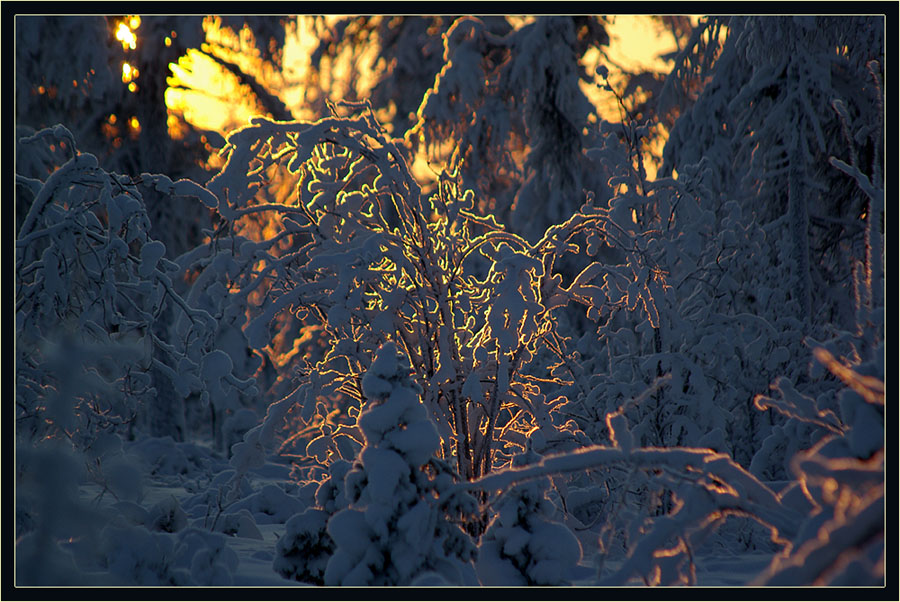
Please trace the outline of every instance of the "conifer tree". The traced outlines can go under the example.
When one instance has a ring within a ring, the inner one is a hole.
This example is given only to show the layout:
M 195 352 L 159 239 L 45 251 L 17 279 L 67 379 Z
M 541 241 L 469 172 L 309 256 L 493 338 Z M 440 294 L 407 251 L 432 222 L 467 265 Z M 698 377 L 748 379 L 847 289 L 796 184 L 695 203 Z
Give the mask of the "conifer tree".
M 422 390 L 411 377 L 409 361 L 391 341 L 380 347 L 362 383 L 367 402 L 359 418 L 359 426 L 365 436 L 365 445 L 345 478 L 345 490 L 350 506 L 329 519 L 328 532 L 337 546 L 324 574 L 324 583 L 335 585 L 403 585 L 426 573 L 438 573 L 448 583 L 462 584 L 471 580 L 471 560 L 476 550 L 469 538 L 448 516 L 472 510 L 473 499 L 464 494 L 440 497 L 441 490 L 450 486 L 450 472 L 432 458 L 440 443 L 440 438 L 419 398 Z

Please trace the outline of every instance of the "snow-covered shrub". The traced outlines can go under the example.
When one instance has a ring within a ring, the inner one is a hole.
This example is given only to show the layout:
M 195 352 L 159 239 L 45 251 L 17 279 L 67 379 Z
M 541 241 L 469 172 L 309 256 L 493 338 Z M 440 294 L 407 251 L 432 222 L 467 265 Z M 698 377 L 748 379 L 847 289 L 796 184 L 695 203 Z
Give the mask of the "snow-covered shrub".
M 209 367 L 218 352 L 212 350 L 216 321 L 208 312 L 190 306 L 175 290 L 173 282 L 177 266 L 164 258 L 165 245 L 148 237 L 149 222 L 139 188 L 149 185 L 168 194 L 212 198 L 208 191 L 193 182 L 143 174 L 138 180 L 104 171 L 92 155 L 77 152 L 72 134 L 63 126 L 41 131 L 26 142 L 38 144 L 49 138 L 64 141 L 74 155 L 44 181 L 20 178 L 34 196 L 16 242 L 17 297 L 17 398 L 20 410 L 20 436 L 37 438 L 67 430 L 76 434 L 76 446 L 87 445 L 92 434 L 106 431 L 133 432 L 139 413 L 182 413 L 181 399 L 155 398 L 150 369 L 154 369 L 172 381 L 179 395 L 250 387 L 253 382 L 236 380 L 226 362 L 216 362 L 216 371 Z M 165 305 L 176 307 L 188 322 L 179 339 L 161 337 L 156 326 Z
M 255 412 L 248 408 L 243 408 L 226 417 L 222 429 L 222 437 L 224 448 L 228 451 L 230 456 L 231 447 L 242 440 L 245 433 L 258 424 L 259 420 Z
M 124 527 L 110 526 L 102 532 L 103 544 L 100 550 L 100 564 L 110 575 L 115 584 L 126 586 L 185 585 L 191 584 L 191 579 L 187 571 L 176 566 L 175 557 L 175 543 L 169 534 L 152 532 L 141 526 Z
M 588 236 L 586 250 L 597 258 L 589 269 L 599 276 L 597 285 L 584 287 L 594 300 L 586 321 L 570 318 L 559 333 L 570 333 L 575 342 L 562 363 L 571 378 L 553 392 L 559 416 L 568 416 L 589 442 L 602 443 L 610 437 L 604 416 L 619 411 L 627 417 L 636 446 L 710 446 L 729 453 L 726 435 L 731 424 L 728 407 L 714 394 L 714 374 L 725 371 L 722 356 L 710 355 L 704 363 L 701 354 L 714 352 L 716 340 L 699 341 L 703 327 L 715 333 L 715 324 L 705 325 L 702 316 L 686 315 L 676 288 L 687 269 L 695 269 L 711 245 L 712 234 L 701 183 L 686 177 L 684 182 L 670 179 L 649 181 L 643 168 L 641 147 L 648 128 L 633 122 L 599 124 L 601 146 L 589 150 L 613 175 L 609 185 L 617 192 L 609 202 L 604 238 Z M 606 540 L 627 542 L 627 524 L 639 518 L 631 509 L 639 507 L 650 513 L 667 513 L 672 503 L 664 489 L 651 489 L 651 481 L 626 471 L 604 473 L 598 481 L 574 474 L 567 485 L 607 519 L 599 524 Z M 580 284 L 581 274 L 572 285 Z
M 840 393 L 841 417 L 781 382 L 782 401 L 760 396 L 755 401 L 759 409 L 771 407 L 826 433 L 812 448 L 795 454 L 790 466 L 798 479 L 777 492 L 725 455 L 708 449 L 681 447 L 638 447 L 638 440 L 629 428 L 623 407 L 605 418 L 612 446 L 591 446 L 569 453 L 549 455 L 534 464 L 502 470 L 461 486 L 484 491 L 507 491 L 506 497 L 522 484 L 554 474 L 618 470 L 628 471 L 623 487 L 670 491 L 670 504 L 654 514 L 644 501 L 635 506 L 624 504 L 626 489 L 620 491 L 618 503 L 604 508 L 628 515 L 626 558 L 614 571 L 604 574 L 605 557 L 614 558 L 606 544 L 598 555 L 601 585 L 624 585 L 638 579 L 648 585 L 696 584 L 697 549 L 733 515 L 752 521 L 769 531 L 771 543 L 782 550 L 756 582 L 769 585 L 880 584 L 884 579 L 884 397 L 882 349 L 874 348 L 869 359 L 858 366 L 862 373 L 847 367 L 821 348 L 814 354 L 847 388 Z M 609 511 L 603 519 L 610 525 L 614 519 Z M 607 498 L 599 494 L 593 498 L 603 504 Z M 492 549 L 485 538 L 481 551 Z
M 16 482 L 15 492 L 16 500 L 15 534 L 16 544 L 16 582 L 22 585 L 80 585 L 86 580 L 76 566 L 74 552 L 61 546 L 61 542 L 72 540 L 84 541 L 87 546 L 98 546 L 97 532 L 103 527 L 104 516 L 80 497 L 78 488 L 85 471 L 84 464 L 80 457 L 57 441 L 48 440 L 36 445 L 17 445 L 15 458 Z
M 454 457 L 459 473 L 468 478 L 489 472 L 497 462 L 509 461 L 493 452 L 509 444 L 523 449 L 524 433 L 537 424 L 554 431 L 552 409 L 542 389 L 565 377 L 549 375 L 567 342 L 555 336 L 553 311 L 572 300 L 598 313 L 604 295 L 596 283 L 607 271 L 600 262 L 590 262 L 566 287 L 554 267 L 561 256 L 578 251 L 578 242 L 590 238 L 592 249 L 617 232 L 606 231 L 607 211 L 587 202 L 568 220 L 547 230 L 534 246 L 473 211 L 474 196 L 446 173 L 433 197 L 425 197 L 409 171 L 400 149 L 386 136 L 366 105 L 348 105 L 349 117 L 330 117 L 314 123 L 276 122 L 261 118 L 230 135 L 226 167 L 207 185 L 220 199 L 217 211 L 228 223 L 263 212 L 272 218 L 271 236 L 257 242 L 235 232 L 217 242 L 219 263 L 228 268 L 237 289 L 230 293 L 228 311 L 249 313 L 244 332 L 252 348 L 268 350 L 278 334 L 279 316 L 290 313 L 317 329 L 325 349 L 295 367 L 300 384 L 269 409 L 263 426 L 250 431 L 235 449 L 255 453 L 271 444 L 285 414 L 300 403 L 299 418 L 321 430 L 325 439 L 312 437 L 306 452 L 326 462 L 355 453 L 360 437 L 352 418 L 361 400 L 360 378 L 375 350 L 387 337 L 397 341 L 420 370 L 416 377 L 424 390 L 423 398 L 441 437 L 441 455 L 446 461 Z M 261 186 L 275 167 L 299 177 L 295 198 L 274 205 Z M 646 282 L 639 283 L 634 292 L 650 297 Z M 639 275 L 626 271 L 622 287 Z M 249 302 L 250 295 L 259 293 L 259 301 Z
M 545 478 L 532 480 L 512 487 L 490 505 L 495 515 L 482 537 L 475 566 L 481 584 L 488 586 L 499 585 L 512 586 L 541 585 L 549 586 L 570 585 L 574 576 L 574 570 L 583 556 L 580 544 L 572 532 L 563 524 L 552 519 L 558 510 L 545 495 L 550 488 L 550 480 Z M 530 450 L 514 459 L 514 466 L 524 466 L 530 461 L 540 460 L 540 456 Z
M 285 531 L 276 544 L 275 558 L 273 562 L 273 569 L 285 578 L 317 585 L 324 585 L 324 576 L 328 562 L 335 550 L 334 542 L 327 531 L 327 523 L 332 514 L 318 508 L 308 508 L 307 510 L 290 518 L 285 524 Z
M 564 390 L 568 400 L 559 411 L 570 413 L 598 443 L 606 436 L 600 416 L 623 405 L 633 433 L 641 445 L 708 447 L 731 455 L 755 474 L 771 483 L 792 479 L 792 459 L 796 453 L 814 446 L 824 434 L 805 420 L 759 412 L 753 400 L 782 374 L 778 387 L 786 399 L 808 394 L 821 400 L 823 410 L 838 412 L 837 400 L 806 369 L 809 350 L 819 337 L 831 338 L 829 322 L 859 333 L 832 344 L 847 354 L 846 342 L 878 341 L 877 317 L 867 322 L 855 318 L 846 295 L 831 296 L 833 277 L 856 299 L 879 298 L 879 284 L 869 294 L 863 278 L 878 279 L 883 261 L 881 258 L 880 213 L 884 210 L 878 183 L 882 167 L 866 148 L 872 139 L 880 139 L 880 120 L 870 109 L 880 103 L 878 63 L 865 64 L 862 56 L 880 47 L 864 41 L 878 36 L 878 25 L 855 20 L 847 30 L 838 21 L 823 22 L 824 32 L 812 34 L 806 24 L 777 21 L 788 29 L 799 24 L 817 41 L 781 62 L 796 63 L 811 52 L 822 59 L 835 50 L 822 40 L 835 34 L 847 43 L 837 61 L 853 63 L 854 79 L 870 96 L 854 99 L 862 108 L 848 112 L 839 94 L 833 108 L 817 103 L 816 116 L 796 117 L 805 95 L 829 81 L 818 82 L 790 73 L 771 76 L 787 91 L 783 94 L 773 87 L 779 105 L 761 112 L 751 103 L 746 123 L 762 118 L 766 123 L 732 131 L 731 115 L 724 110 L 700 112 L 742 87 L 731 80 L 747 75 L 727 68 L 737 51 L 734 44 L 756 44 L 756 50 L 781 54 L 785 48 L 771 49 L 758 36 L 774 21 L 748 19 L 744 33 L 731 32 L 715 76 L 690 114 L 679 122 L 667 148 L 668 170 L 678 168 L 677 177 L 660 177 L 653 183 L 643 176 L 634 146 L 640 140 L 640 124 L 601 124 L 601 131 L 612 135 L 593 151 L 615 175 L 609 184 L 620 191 L 610 202 L 611 221 L 632 234 L 635 245 L 664 277 L 662 291 L 653 295 L 658 316 L 658 327 L 626 314 L 601 322 L 597 337 L 582 336 L 574 372 L 585 377 Z M 814 198 L 823 195 L 841 205 L 841 197 L 864 199 L 853 203 L 871 208 L 863 212 L 864 222 L 849 228 L 853 243 L 835 247 L 829 235 L 817 238 L 821 243 L 814 257 L 805 224 L 824 224 L 806 213 L 821 205 Z M 849 155 L 855 166 L 832 157 L 830 172 L 821 132 L 817 133 L 818 121 L 843 130 L 824 135 L 828 151 Z M 848 190 L 847 183 L 835 184 L 838 169 L 856 180 L 859 191 Z M 817 163 L 806 154 L 791 154 L 791 148 L 819 146 Z M 773 111 L 795 116 L 798 123 L 785 128 L 785 119 L 775 120 Z M 616 496 L 600 495 L 592 503 L 612 504 Z M 747 111 L 747 104 L 732 98 L 730 109 Z M 751 97 L 760 91 L 749 83 L 742 93 Z M 648 509 L 657 493 L 636 503 Z M 779 195 L 760 206 L 759 194 Z M 652 394 L 640 393 L 662 377 Z M 666 513 L 672 500 L 659 505 L 658 512 Z M 606 487 L 618 489 L 622 481 L 607 481 Z M 740 172 L 743 179 L 735 183 L 728 174 Z M 752 66 L 763 82 L 761 62 Z M 751 161 L 733 149 L 753 152 Z
M 475 548 L 464 531 L 454 522 L 473 500 L 465 496 L 440 495 L 451 474 L 439 470 L 432 458 L 440 445 L 440 439 L 420 398 L 422 390 L 411 377 L 409 361 L 392 341 L 380 347 L 372 364 L 363 379 L 362 388 L 367 401 L 358 419 L 366 444 L 344 479 L 349 506 L 328 519 L 327 531 L 336 546 L 323 575 L 325 584 L 356 585 L 405 585 L 426 572 L 438 572 L 447 582 L 460 585 L 469 583 Z
M 328 466 L 325 477 L 320 482 L 313 480 L 307 483 L 315 488 L 313 503 L 304 511 L 291 517 L 285 524 L 285 533 L 278 539 L 273 569 L 286 578 L 322 585 L 327 564 L 335 549 L 334 541 L 327 530 L 328 520 L 338 512 L 348 507 L 350 503 L 345 494 L 345 476 L 353 468 L 352 461 L 356 454 L 350 461 L 342 459 L 335 460 Z
M 488 492 L 506 490 L 518 483 L 554 474 L 596 470 L 607 471 L 623 468 L 647 480 L 650 488 L 667 489 L 672 492 L 672 504 L 662 513 L 650 516 L 649 509 L 637 507 L 633 511 L 642 514 L 632 521 L 627 555 L 617 568 L 608 574 L 604 573 L 605 554 L 599 554 L 599 583 L 603 585 L 626 585 L 636 578 L 648 585 L 695 584 L 694 549 L 730 515 L 746 516 L 769 528 L 773 540 L 783 545 L 797 533 L 798 521 L 803 514 L 790 507 L 770 488 L 724 454 L 705 449 L 681 447 L 640 447 L 630 431 L 623 411 L 607 414 L 606 420 L 612 444 L 586 447 L 573 452 L 545 456 L 535 464 L 505 469 L 457 487 Z
M 214 526 L 217 531 L 230 536 L 261 540 L 263 538 L 253 514 L 247 508 L 242 508 L 235 512 L 229 512 L 218 517 Z
M 848 331 L 834 330 L 832 338 L 820 344 L 812 340 L 816 362 L 809 375 L 812 380 L 822 380 L 813 397 L 797 390 L 790 378 L 781 378 L 773 384 L 778 398 L 759 395 L 754 402 L 760 410 L 772 409 L 788 417 L 788 423 L 802 423 L 819 434 L 817 443 L 792 456 L 789 473 L 796 479 L 780 495 L 806 515 L 799 533 L 756 581 L 761 584 L 778 585 L 802 583 L 816 585 L 880 585 L 885 583 L 885 367 L 883 291 L 885 282 L 880 258 L 881 238 L 876 229 L 867 235 L 869 270 L 856 270 L 853 314 L 856 320 L 855 329 Z M 844 164 L 847 173 L 856 177 L 857 182 L 869 198 L 875 216 L 883 206 L 884 190 L 871 185 L 864 175 Z M 778 433 L 772 433 L 760 453 L 783 442 Z
M 218 586 L 229 585 L 233 584 L 233 576 L 239 563 L 238 555 L 228 546 L 225 535 L 198 529 L 188 529 L 180 534 L 179 541 L 174 554 L 175 561 L 182 566 L 186 566 L 194 583 L 198 585 L 213 585 Z
M 641 181 L 645 194 L 629 191 L 612 199 L 615 208 L 621 203 L 634 214 L 622 226 L 639 231 L 634 240 L 660 276 L 658 288 L 652 296 L 656 324 L 639 316 L 613 315 L 598 329 L 598 344 L 591 349 L 586 340 L 578 345 L 584 359 L 591 361 L 581 369 L 589 376 L 587 406 L 594 409 L 594 417 L 614 410 L 624 402 L 642 397 L 640 404 L 628 403 L 627 412 L 635 434 L 643 444 L 708 446 L 730 454 L 743 463 L 749 463 L 768 434 L 767 416 L 760 416 L 752 404 L 753 397 L 781 373 L 802 371 L 804 364 L 796 358 L 805 353 L 801 323 L 781 310 L 791 307 L 790 296 L 769 266 L 778 262 L 777 233 L 764 231 L 734 203 L 725 203 L 721 226 L 716 230 L 713 210 L 716 206 L 704 182 L 709 170 L 682 173 L 678 180 Z M 641 397 L 642 390 L 664 375 L 668 378 L 653 395 Z M 602 420 L 593 421 L 594 436 L 602 436 Z
M 212 456 L 206 448 L 195 443 L 177 442 L 170 436 L 157 438 L 153 437 L 144 437 L 129 445 L 128 449 L 137 459 L 137 463 L 141 470 L 157 479 L 180 483 L 186 478 L 193 478 L 210 473 L 214 474 L 228 466 L 223 461 Z
M 72 130 L 81 150 L 93 154 L 108 171 L 120 173 L 164 173 L 174 179 L 187 178 L 201 182 L 205 173 L 195 155 L 205 152 L 203 133 L 183 124 L 177 136 L 169 136 L 165 95 L 169 63 L 188 47 L 200 43 L 200 17 L 145 15 L 134 33 L 140 42 L 128 49 L 115 37 L 133 21 L 122 16 L 48 15 L 16 15 L 16 122 L 20 137 L 61 122 Z M 151 219 L 150 234 L 165 245 L 171 259 L 198 243 L 201 223 L 210 216 L 204 206 L 153 191 L 144 191 L 143 199 Z M 19 148 L 16 157 L 16 173 L 43 180 L 59 163 L 47 162 L 41 153 Z M 27 196 L 17 196 L 17 217 L 20 221 L 27 214 Z
M 244 494 L 242 498 L 230 505 L 227 509 L 229 513 L 246 509 L 250 512 L 257 524 L 282 524 L 295 514 L 303 510 L 302 503 L 297 497 L 287 494 L 282 487 L 269 483 L 250 495 Z
M 849 288 L 853 291 L 852 302 L 842 310 L 848 317 L 848 324 L 830 323 L 807 336 L 805 342 L 815 350 L 820 361 L 811 365 L 808 372 L 788 373 L 772 385 L 782 399 L 777 402 L 767 398 L 759 409 L 771 407 L 788 418 L 782 428 L 774 427 L 750 467 L 760 472 L 770 464 L 773 449 L 796 446 L 796 432 L 801 429 L 818 433 L 819 439 L 828 430 L 822 431 L 823 421 L 808 412 L 814 398 L 819 411 L 831 416 L 840 416 L 849 423 L 854 415 L 853 410 L 845 406 L 840 393 L 835 391 L 834 382 L 817 382 L 823 365 L 831 369 L 840 364 L 821 361 L 822 353 L 841 358 L 850 365 L 858 365 L 865 376 L 883 380 L 884 348 L 884 236 L 881 231 L 885 197 L 883 182 L 872 180 L 855 167 L 832 157 L 831 165 L 853 179 L 868 201 L 863 257 L 853 259 L 852 277 Z M 871 416 L 871 407 L 860 411 L 862 416 Z M 792 462 L 785 468 L 790 472 L 794 468 Z M 877 440 L 870 439 L 869 443 L 877 444 Z M 809 449 L 809 445 L 799 448 Z
M 155 504 L 148 512 L 146 526 L 153 530 L 171 533 L 180 531 L 188 526 L 188 517 L 176 498 L 172 495 Z
M 259 392 L 255 376 L 262 362 L 261 358 L 252 353 L 240 328 L 244 321 L 239 304 L 233 302 L 227 288 L 236 267 L 212 242 L 198 246 L 175 260 L 180 270 L 191 277 L 192 282 L 185 295 L 187 302 L 215 318 L 216 328 L 211 341 L 212 349 L 199 360 L 199 375 L 207 389 L 200 391 L 199 400 L 202 406 L 208 407 L 209 429 L 217 451 L 228 452 L 227 437 L 233 437 L 233 416 L 242 413 Z M 172 328 L 174 336 L 188 337 L 193 325 L 188 315 L 179 315 Z M 249 422 L 244 419 L 241 429 Z M 177 389 L 177 393 L 184 395 L 183 391 Z
M 332 463 L 328 469 L 328 476 L 318 486 L 315 493 L 315 503 L 317 507 L 322 509 L 330 514 L 334 514 L 338 511 L 345 508 L 349 505 L 345 492 L 344 483 L 344 479 L 347 473 L 352 467 L 351 462 L 344 460 L 339 460 Z
M 769 382 L 789 358 L 788 349 L 777 349 L 760 375 L 759 359 L 789 339 L 798 348 L 799 338 L 776 337 L 781 330 L 749 308 L 751 292 L 764 288 L 752 280 L 764 278 L 773 256 L 762 231 L 749 219 L 743 218 L 736 204 L 717 232 L 714 212 L 718 205 L 707 186 L 708 166 L 686 170 L 677 178 L 646 179 L 640 152 L 647 127 L 631 122 L 618 124 L 603 122 L 600 127 L 603 145 L 591 150 L 615 175 L 609 182 L 618 192 L 610 201 L 610 222 L 617 229 L 619 256 L 611 260 L 604 281 L 607 303 L 593 332 L 581 333 L 574 364 L 582 382 L 565 390 L 569 400 L 564 409 L 580 417 L 583 426 L 596 441 L 604 437 L 602 416 L 625 404 L 635 437 L 644 445 L 710 445 L 748 461 L 755 448 L 743 439 L 754 437 L 739 414 L 752 414 L 752 396 Z M 649 397 L 642 392 L 664 375 L 667 380 Z M 629 401 L 642 398 L 640 405 Z
M 845 385 L 839 395 L 840 416 L 820 406 L 816 401 L 795 392 L 778 401 L 761 396 L 756 400 L 761 409 L 770 406 L 794 418 L 811 424 L 827 433 L 816 445 L 795 455 L 790 464 L 797 481 L 782 495 L 805 514 L 805 518 L 798 534 L 757 580 L 758 584 L 773 585 L 799 584 L 820 585 L 882 585 L 885 581 L 885 481 L 884 364 L 878 358 L 884 356 L 882 351 L 857 367 L 849 368 L 822 348 L 816 348 L 816 359 Z M 782 384 L 781 391 L 791 390 Z
M 104 571 L 111 584 L 122 586 L 216 586 L 231 585 L 239 562 L 237 554 L 228 545 L 226 535 L 192 527 L 186 528 L 176 533 L 154 531 L 142 526 L 127 526 L 110 525 L 101 532 L 102 545 L 98 547 L 96 556 L 88 567 L 96 571 Z
M 136 179 L 103 170 L 93 155 L 78 152 L 72 133 L 59 125 L 21 141 L 23 145 L 59 144 L 71 156 L 43 181 L 21 176 L 17 180 L 32 198 L 16 240 L 16 360 L 17 450 L 24 458 L 33 441 L 50 440 L 65 444 L 85 468 L 83 479 L 101 487 L 101 498 L 108 493 L 120 500 L 139 501 L 142 493 L 141 474 L 136 471 L 146 439 L 127 451 L 121 441 L 140 436 L 163 422 L 170 426 L 183 424 L 183 399 L 192 392 L 203 394 L 253 384 L 236 380 L 227 364 L 213 376 L 204 368 L 214 343 L 216 320 L 206 312 L 191 306 L 176 290 L 177 266 L 164 258 L 166 247 L 148 235 L 150 224 L 140 191 L 149 186 L 166 195 L 211 198 L 208 192 L 193 182 L 145 174 Z M 160 558 L 148 560 L 148 568 L 125 567 L 122 578 L 127 583 L 170 579 L 160 550 Z M 167 473 L 185 473 L 191 470 L 187 457 L 175 460 L 180 466 L 164 466 L 171 456 L 149 451 L 155 469 Z M 167 307 L 190 322 L 178 338 L 161 325 Z M 50 533 L 55 520 L 49 512 L 38 512 L 36 533 Z M 184 526 L 177 512 L 165 519 L 157 526 L 166 530 Z M 172 383 L 178 395 L 158 395 L 159 377 Z M 45 503 L 33 498 L 26 506 L 36 512 Z M 62 502 L 69 497 L 48 491 L 42 495 Z M 66 461 L 62 448 L 57 448 L 60 464 Z

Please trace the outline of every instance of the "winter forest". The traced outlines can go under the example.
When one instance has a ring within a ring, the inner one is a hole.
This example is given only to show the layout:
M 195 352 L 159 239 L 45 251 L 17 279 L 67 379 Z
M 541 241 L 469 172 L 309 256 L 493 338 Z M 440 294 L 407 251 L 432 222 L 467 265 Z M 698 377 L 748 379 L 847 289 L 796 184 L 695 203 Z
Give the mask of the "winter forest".
M 884 16 L 644 16 L 642 45 L 657 48 L 652 65 L 628 64 L 623 16 L 15 16 L 15 586 L 849 586 L 885 585 L 885 367 Z

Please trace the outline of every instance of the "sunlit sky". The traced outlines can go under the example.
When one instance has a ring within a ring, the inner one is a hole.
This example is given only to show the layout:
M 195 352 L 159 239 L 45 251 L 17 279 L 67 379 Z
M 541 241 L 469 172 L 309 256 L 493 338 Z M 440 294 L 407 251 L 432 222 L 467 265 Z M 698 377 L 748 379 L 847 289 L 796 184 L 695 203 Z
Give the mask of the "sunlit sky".
M 676 44 L 670 34 L 658 34 L 657 26 L 649 15 L 610 15 L 610 22 L 606 28 L 611 43 L 602 50 L 609 57 L 609 65 L 606 59 L 600 57 L 600 50 L 590 49 L 583 60 L 590 69 L 600 63 L 608 67 L 610 74 L 610 82 L 620 91 L 625 86 L 617 66 L 634 73 L 643 71 L 666 72 L 669 66 L 658 55 L 673 51 Z M 598 109 L 599 114 L 605 119 L 618 122 L 621 118 L 617 104 L 613 95 L 596 87 L 583 86 L 583 90 Z
M 658 57 L 659 54 L 673 49 L 674 43 L 671 36 L 665 34 L 659 35 L 649 15 L 615 15 L 607 29 L 611 39 L 611 44 L 605 51 L 614 62 L 632 71 L 647 69 L 657 71 L 665 71 L 667 65 Z M 198 90 L 208 90 L 213 96 L 228 97 L 223 84 L 211 81 L 211 75 L 217 71 L 213 65 L 204 64 L 200 57 L 194 56 L 190 64 L 194 71 L 189 74 L 182 68 L 176 66 L 175 70 L 180 76 L 196 85 Z M 221 130 L 224 123 L 235 117 L 235 112 L 241 112 L 238 107 L 204 107 L 196 106 L 201 100 L 200 95 L 190 95 L 193 106 L 188 119 L 192 121 L 191 117 L 204 121 L 200 126 L 208 129 Z M 299 38 L 287 37 L 284 52 L 284 64 L 303 67 L 304 55 L 309 52 L 309 44 L 303 44 L 303 35 Z M 598 57 L 588 55 L 588 61 L 595 61 Z M 609 119 L 614 116 L 603 115 Z
M 659 57 L 676 49 L 676 44 L 672 35 L 665 32 L 660 33 L 658 24 L 654 22 L 650 15 L 616 15 L 610 17 L 611 23 L 606 27 L 610 40 L 609 47 L 605 50 L 611 62 L 631 72 L 651 71 L 665 73 L 672 67 Z M 619 121 L 621 117 L 616 103 L 608 92 L 605 99 L 599 91 L 594 94 L 588 94 L 603 118 L 612 121 Z M 664 139 L 660 138 L 644 153 L 646 157 L 650 153 L 661 155 Z M 644 167 L 650 180 L 655 178 L 657 167 L 645 158 Z M 610 66 L 611 80 L 615 85 L 615 68 Z M 691 21 L 696 24 L 698 17 L 693 15 Z
M 181 86 L 177 88 L 170 87 L 166 94 L 167 105 L 196 127 L 221 133 L 247 122 L 248 118 L 259 110 L 251 100 L 236 92 L 235 85 L 215 62 L 203 53 L 192 50 L 178 62 L 169 66 Z M 611 82 L 615 86 L 623 81 L 617 76 L 616 64 L 632 72 L 647 71 L 666 72 L 668 68 L 658 55 L 674 50 L 675 42 L 670 34 L 661 31 L 650 15 L 613 15 L 607 27 L 611 42 L 604 50 L 613 65 L 609 65 Z M 269 74 L 278 79 L 278 94 L 296 118 L 310 118 L 314 116 L 303 114 L 302 85 L 315 32 L 302 29 L 312 23 L 301 18 L 296 21 L 301 34 L 286 36 L 283 51 L 283 73 Z M 595 86 L 583 86 L 584 91 L 597 108 L 601 118 L 618 122 L 621 118 L 614 96 Z M 320 77 L 329 77 L 328 88 L 338 95 L 346 94 L 346 85 L 351 85 L 364 94 L 365 82 L 341 83 L 341 62 L 336 61 L 330 72 L 322 71 Z M 134 49 L 135 39 L 140 37 L 140 20 L 132 17 L 120 23 L 117 37 L 127 49 Z M 139 74 L 127 63 L 123 66 L 122 79 L 134 92 Z M 596 49 L 583 58 L 591 71 L 602 59 Z M 234 33 L 206 22 L 207 35 L 228 36 Z M 365 59 L 371 66 L 377 62 L 377 48 L 373 46 L 374 54 Z M 233 36 L 234 43 L 244 48 L 243 36 Z
M 608 53 L 614 61 L 630 69 L 636 71 L 642 68 L 651 70 L 662 71 L 666 70 L 666 63 L 657 55 L 673 50 L 674 42 L 670 35 L 658 35 L 654 24 L 649 15 L 617 15 L 613 17 L 614 21 L 607 29 L 611 41 Z

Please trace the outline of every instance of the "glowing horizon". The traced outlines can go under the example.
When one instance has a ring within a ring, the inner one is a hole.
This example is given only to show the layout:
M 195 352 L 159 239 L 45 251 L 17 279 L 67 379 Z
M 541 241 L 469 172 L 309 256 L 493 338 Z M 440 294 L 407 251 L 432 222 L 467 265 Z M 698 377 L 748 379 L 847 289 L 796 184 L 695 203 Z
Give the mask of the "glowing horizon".
M 214 131 L 224 136 L 230 131 L 247 123 L 252 116 L 264 112 L 251 91 L 232 73 L 222 68 L 209 53 L 226 51 L 230 61 L 237 62 L 265 88 L 280 99 L 295 119 L 316 119 L 309 104 L 327 89 L 330 101 L 366 97 L 385 66 L 378 58 L 378 39 L 370 40 L 366 49 L 352 57 L 349 49 L 321 65 L 314 85 L 308 81 L 311 63 L 310 56 L 318 36 L 314 17 L 301 15 L 287 23 L 280 70 L 271 71 L 271 66 L 257 57 L 243 57 L 256 50 L 246 48 L 246 41 L 253 38 L 250 31 L 233 32 L 214 17 L 204 19 L 204 30 L 209 40 L 198 49 L 192 48 L 168 66 L 171 70 L 165 97 L 170 116 L 170 134 L 177 139 L 181 131 L 177 122 L 183 120 L 202 130 Z M 611 43 L 601 51 L 593 47 L 581 60 L 590 73 L 602 62 L 610 69 L 609 81 L 620 91 L 624 86 L 625 72 L 651 71 L 664 74 L 670 67 L 659 55 L 676 50 L 674 38 L 662 31 L 651 15 L 612 15 L 605 26 Z M 614 95 L 598 86 L 582 82 L 582 89 L 602 119 L 614 122 L 622 121 L 621 110 Z M 658 155 L 665 140 L 658 140 L 654 148 L 645 149 L 645 156 Z M 427 179 L 433 175 L 417 160 L 417 174 Z M 529 17 L 510 18 L 511 23 L 520 26 L 528 22 Z M 651 161 L 645 161 L 649 177 L 654 177 L 656 168 Z M 134 20 L 126 18 L 119 26 L 134 24 Z M 331 22 L 340 17 L 330 16 Z

